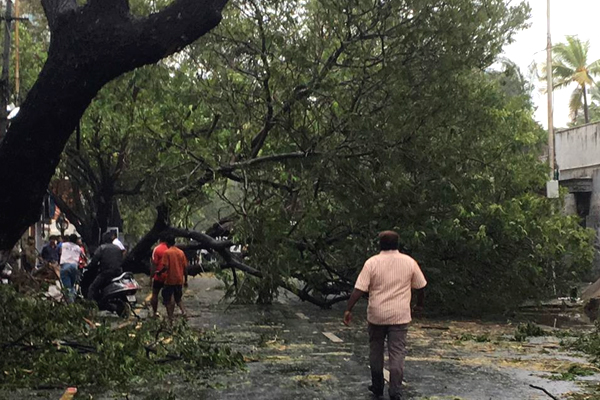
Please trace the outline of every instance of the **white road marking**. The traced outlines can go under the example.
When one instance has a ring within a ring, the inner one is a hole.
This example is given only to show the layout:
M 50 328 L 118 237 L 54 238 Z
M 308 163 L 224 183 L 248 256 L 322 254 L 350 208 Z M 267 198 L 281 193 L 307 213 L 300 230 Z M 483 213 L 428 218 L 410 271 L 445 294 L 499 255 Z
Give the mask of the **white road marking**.
M 296 313 L 296 314 L 300 319 L 309 320 L 309 317 L 302 313 Z
M 323 335 L 327 337 L 330 340 L 335 343 L 339 343 L 343 342 L 343 340 L 334 334 L 330 332 L 323 332 Z

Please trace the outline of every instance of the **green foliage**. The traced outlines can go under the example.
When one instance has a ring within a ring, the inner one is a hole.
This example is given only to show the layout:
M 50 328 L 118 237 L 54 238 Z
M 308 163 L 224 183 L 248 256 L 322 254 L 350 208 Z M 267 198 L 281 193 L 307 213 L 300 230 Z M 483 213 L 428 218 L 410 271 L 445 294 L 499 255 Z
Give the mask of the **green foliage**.
M 200 372 L 217 368 L 238 368 L 243 366 L 243 357 L 226 347 L 216 347 L 211 344 L 215 333 L 199 333 L 188 327 L 184 320 L 169 329 L 158 321 L 152 320 L 115 326 L 105 323 L 92 327 L 88 321 L 98 321 L 95 309 L 88 304 L 77 304 L 67 305 L 56 303 L 40 297 L 19 295 L 10 286 L 0 286 L 0 304 L 4 310 L 0 317 L 0 336 L 2 340 L 3 356 L 0 362 L 0 384 L 15 386 L 35 386 L 40 384 L 90 386 L 128 385 L 174 373 L 186 375 L 191 379 Z
M 544 330 L 536 324 L 529 322 L 525 324 L 519 324 L 516 329 L 514 336 L 515 341 L 523 342 L 529 337 L 547 336 L 548 332 Z
M 438 9 L 412 3 L 415 21 L 402 19 L 406 12 L 404 3 L 387 3 L 381 9 L 361 1 L 346 9 L 312 0 L 303 9 L 303 19 L 289 20 L 291 1 L 243 7 L 229 14 L 217 31 L 191 53 L 213 72 L 203 83 L 207 89 L 206 100 L 236 128 L 221 132 L 235 157 L 251 158 L 252 140 L 272 111 L 276 116 L 261 155 L 305 152 L 305 159 L 259 164 L 240 170 L 244 198 L 235 209 L 240 218 L 235 233 L 237 241 L 250 245 L 252 263 L 260 268 L 266 279 L 253 281 L 255 297 L 268 298 L 275 295 L 280 284 L 291 285 L 313 295 L 350 289 L 366 257 L 376 252 L 375 237 L 380 230 L 393 228 L 400 232 L 404 249 L 420 262 L 429 281 L 428 298 L 437 312 L 466 314 L 505 310 L 528 298 L 541 298 L 551 293 L 555 285 L 560 292 L 589 269 L 593 255 L 592 232 L 580 228 L 577 218 L 561 216 L 561 203 L 542 197 L 547 171 L 539 159 L 545 134 L 533 119 L 533 111 L 525 83 L 519 76 L 480 71 L 488 67 L 523 23 L 527 10 L 525 6 L 507 8 L 503 2 L 487 1 L 478 6 L 472 2 L 452 1 Z M 494 29 L 489 35 L 479 36 L 484 27 Z M 387 35 L 374 35 L 388 26 Z
M 596 364 L 600 366 L 600 322 L 597 321 L 595 324 L 595 328 L 591 332 L 580 335 L 572 342 L 568 346 L 573 349 L 583 352 L 591 356 Z
M 509 5 L 503 0 L 449 0 L 435 6 L 423 0 L 376 2 L 364 0 L 323 1 L 272 0 L 243 2 L 233 0 L 218 28 L 189 48 L 159 65 L 137 70 L 104 87 L 82 120 L 82 150 L 78 151 L 73 141 L 60 173 L 79 186 L 81 212 L 91 224 L 108 217 L 97 205 L 121 207 L 128 231 L 140 236 L 150 225 L 153 205 L 165 201 L 173 206 L 173 224 L 196 228 L 233 213 L 237 217 L 232 239 L 250 249 L 246 262 L 262 270 L 264 279 L 238 277 L 237 289 L 231 272 L 221 274 L 230 293 L 246 300 L 270 303 L 282 285 L 298 289 L 298 293 L 324 299 L 327 294 L 350 291 L 365 259 L 377 251 L 376 233 L 393 228 L 401 234 L 403 249 L 417 259 L 429 280 L 428 301 L 434 311 L 444 313 L 467 314 L 504 311 L 527 299 L 539 299 L 558 291 L 563 293 L 591 266 L 593 232 L 581 228 L 576 217 L 561 216 L 561 203 L 542 196 L 548 169 L 539 161 L 545 132 L 534 121 L 528 85 L 510 64 L 501 72 L 489 70 L 504 47 L 525 24 L 530 9 L 523 3 Z M 162 7 L 164 2 L 131 2 L 134 12 L 141 15 Z M 141 192 L 132 194 L 142 180 Z
M 490 338 L 489 335 L 485 334 L 479 335 L 474 335 L 469 333 L 465 333 L 460 336 L 458 340 L 461 341 L 474 341 L 479 343 L 490 342 Z
M 596 371 L 592 369 L 583 367 L 577 364 L 572 364 L 568 369 L 568 370 L 558 375 L 552 376 L 551 375 L 550 379 L 555 380 L 574 381 L 578 379 L 578 377 L 595 375 Z

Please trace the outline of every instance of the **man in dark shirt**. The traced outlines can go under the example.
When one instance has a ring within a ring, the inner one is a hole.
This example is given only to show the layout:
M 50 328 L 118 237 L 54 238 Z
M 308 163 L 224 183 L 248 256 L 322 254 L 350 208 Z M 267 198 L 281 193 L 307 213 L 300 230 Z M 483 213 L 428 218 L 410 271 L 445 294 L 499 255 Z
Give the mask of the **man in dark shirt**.
M 60 253 L 59 249 L 57 245 L 57 237 L 53 235 L 49 237 L 49 243 L 43 247 L 41 254 L 43 260 L 48 263 L 58 263 L 60 259 Z
M 103 235 L 103 243 L 95 252 L 91 261 L 88 266 L 88 273 L 98 270 L 98 274 L 88 289 L 87 299 L 99 301 L 101 290 L 114 278 L 122 274 L 122 270 L 121 266 L 123 259 L 123 254 L 120 248 L 116 245 L 112 243 L 112 237 L 110 233 Z

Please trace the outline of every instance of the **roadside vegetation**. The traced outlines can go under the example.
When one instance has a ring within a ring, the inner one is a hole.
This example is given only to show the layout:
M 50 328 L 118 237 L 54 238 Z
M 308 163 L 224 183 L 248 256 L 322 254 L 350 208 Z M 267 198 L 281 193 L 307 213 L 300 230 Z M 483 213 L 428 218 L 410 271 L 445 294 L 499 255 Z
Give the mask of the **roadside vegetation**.
M 102 318 L 92 303 L 79 303 L 68 305 L 46 299 L 39 293 L 25 296 L 16 292 L 12 287 L 2 285 L 0 289 L 0 329 L 1 347 L 3 355 L 0 359 L 0 385 L 4 387 L 56 387 L 63 388 L 71 385 L 87 387 L 110 387 L 116 384 L 122 387 L 176 374 L 185 379 L 197 380 L 216 371 L 242 368 L 244 364 L 242 355 L 223 345 L 214 345 L 215 331 L 199 332 L 192 329 L 182 319 L 170 327 L 161 321 L 152 319 L 123 321 L 113 318 Z

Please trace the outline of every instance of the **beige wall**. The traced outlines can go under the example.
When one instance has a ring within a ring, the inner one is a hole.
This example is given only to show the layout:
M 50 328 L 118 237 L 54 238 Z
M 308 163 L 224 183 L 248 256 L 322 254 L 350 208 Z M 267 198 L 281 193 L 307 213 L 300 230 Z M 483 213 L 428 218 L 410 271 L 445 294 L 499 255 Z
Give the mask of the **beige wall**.
M 560 172 L 560 180 L 580 178 L 591 178 L 594 169 L 600 169 L 600 123 L 595 123 L 557 132 L 555 135 L 555 146 L 556 162 Z

